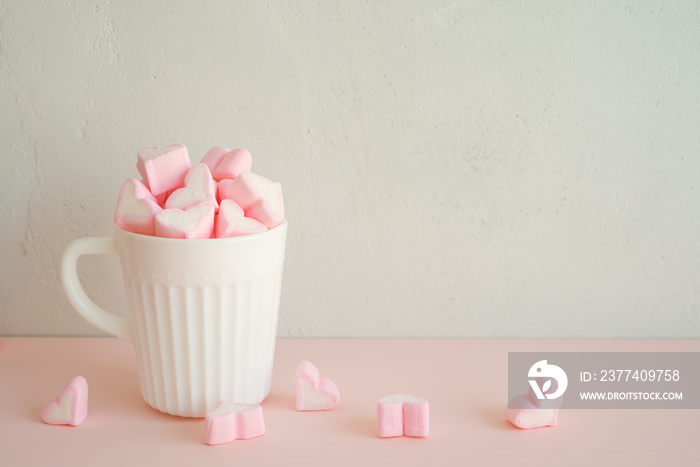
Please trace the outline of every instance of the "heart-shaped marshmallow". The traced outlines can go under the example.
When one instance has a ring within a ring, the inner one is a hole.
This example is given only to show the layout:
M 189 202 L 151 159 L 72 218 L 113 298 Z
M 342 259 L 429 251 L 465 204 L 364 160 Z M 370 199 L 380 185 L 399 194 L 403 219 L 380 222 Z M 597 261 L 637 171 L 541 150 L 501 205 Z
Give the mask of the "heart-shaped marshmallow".
M 231 151 L 230 149 L 222 146 L 214 146 L 207 152 L 200 162 L 206 164 L 209 168 L 211 173 L 214 174 L 216 169 L 218 165 L 221 161 L 223 157 Z
M 188 152 L 185 146 L 181 144 L 175 144 L 159 148 L 157 147 L 149 147 L 142 149 L 138 152 L 137 168 L 143 179 L 145 184 L 150 190 L 153 195 L 157 196 L 165 192 L 182 186 L 185 177 L 191 166 Z
M 265 177 L 249 172 L 242 172 L 233 180 L 226 179 L 219 182 L 218 192 L 221 199 L 232 199 L 243 208 L 246 216 L 257 220 L 269 228 L 277 226 L 284 218 L 284 208 L 280 183 L 271 181 Z
M 42 421 L 48 424 L 57 425 L 68 425 L 77 426 L 83 423 L 87 416 L 88 412 L 88 387 L 87 382 L 84 377 L 76 375 L 64 389 L 61 394 L 44 408 L 41 414 Z
M 156 214 L 155 219 L 155 229 L 157 237 L 197 239 L 206 239 L 211 238 L 214 227 L 215 210 L 213 206 L 205 204 L 191 207 L 185 210 L 175 209 L 165 209 Z
M 218 215 L 216 220 L 215 235 L 218 238 L 232 237 L 257 233 L 259 233 L 267 230 L 267 227 L 256 220 L 245 216 L 242 208 L 234 201 L 230 199 L 224 199 L 221 203 Z
M 296 375 L 296 410 L 301 411 L 308 411 L 329 410 L 333 408 L 338 404 L 340 396 L 337 386 L 331 380 L 324 378 L 320 378 L 318 369 L 311 363 L 307 361 L 303 361 L 298 364 Z
M 547 399 L 541 400 L 537 398 L 534 392 L 531 390 L 525 395 L 521 395 L 514 398 L 508 403 L 504 410 L 505 417 L 515 426 L 519 428 L 526 429 L 555 426 L 557 423 L 558 412 L 562 402 L 562 397 L 555 399 Z
M 252 157 L 250 152 L 242 148 L 237 148 L 224 155 L 220 160 L 213 174 L 215 180 L 220 181 L 224 179 L 234 179 L 244 172 L 250 172 L 252 165 Z
M 206 443 L 210 445 L 217 445 L 227 443 L 237 439 L 248 439 L 260 436 L 266 433 L 261 405 L 227 403 L 222 401 L 217 408 L 207 413 L 205 419 Z
M 162 210 L 156 199 L 142 182 L 134 178 L 127 178 L 122 185 L 117 204 L 114 220 L 115 224 L 124 230 L 136 233 L 152 235 L 155 234 L 155 214 Z
M 425 398 L 408 394 L 401 393 L 385 397 L 379 400 L 377 407 L 377 433 L 379 437 L 395 437 L 399 436 L 422 437 L 427 437 L 429 434 L 429 407 L 428 402 Z
M 216 199 L 217 185 L 213 178 L 207 165 L 203 163 L 199 163 L 192 167 L 188 172 L 184 180 L 184 187 L 176 189 L 167 199 L 165 203 L 165 209 L 175 208 L 183 210 L 199 204 L 208 204 L 218 209 L 218 203 Z

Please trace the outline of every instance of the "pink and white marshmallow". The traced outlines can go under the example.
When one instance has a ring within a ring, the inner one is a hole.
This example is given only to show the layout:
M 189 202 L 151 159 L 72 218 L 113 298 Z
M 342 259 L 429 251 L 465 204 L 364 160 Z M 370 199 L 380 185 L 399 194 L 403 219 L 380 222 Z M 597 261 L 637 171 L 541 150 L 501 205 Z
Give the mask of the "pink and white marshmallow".
M 234 179 L 244 172 L 250 172 L 252 165 L 252 157 L 250 152 L 242 148 L 237 148 L 224 155 L 219 161 L 213 174 L 215 180 L 220 181 L 224 179 Z
M 249 172 L 242 172 L 234 180 L 226 179 L 219 182 L 219 195 L 221 199 L 233 199 L 238 205 L 242 207 L 247 217 L 253 218 L 270 228 L 277 226 L 284 218 L 284 207 L 281 186 L 278 182 L 274 182 L 260 175 Z
M 81 376 L 75 376 L 63 390 L 60 395 L 46 406 L 41 413 L 42 422 L 53 425 L 66 425 L 77 426 L 83 423 L 88 414 L 88 387 L 86 379 Z
M 537 398 L 534 392 L 531 390 L 525 395 L 521 395 L 514 398 L 505 406 L 504 413 L 507 419 L 515 426 L 522 429 L 528 429 L 555 426 L 557 423 L 558 414 L 562 401 L 562 397 L 555 399 L 547 399 L 541 400 Z
M 162 210 L 156 199 L 142 182 L 134 178 L 127 178 L 122 185 L 117 204 L 114 220 L 115 224 L 124 230 L 135 233 L 151 235 L 155 234 L 155 215 Z
M 221 402 L 219 406 L 205 415 L 205 425 L 206 435 L 205 440 L 207 445 L 218 445 L 228 443 L 237 439 L 243 440 L 258 437 L 265 434 L 265 427 L 261 405 L 243 404 Z
M 191 167 L 191 164 L 188 152 L 185 146 L 181 144 L 176 144 L 163 147 L 148 147 L 138 151 L 137 169 L 143 178 L 145 184 L 156 197 L 168 191 L 179 187 L 183 185 L 185 176 Z
M 199 163 L 192 167 L 188 172 L 184 180 L 184 186 L 173 191 L 166 200 L 164 207 L 167 209 L 175 208 L 184 210 L 190 207 L 202 204 L 207 204 L 213 206 L 216 210 L 219 206 L 216 198 L 217 184 L 214 180 L 207 165 L 203 163 Z
M 208 204 L 192 206 L 184 210 L 174 208 L 172 209 L 165 209 L 157 213 L 155 217 L 155 230 L 158 237 L 194 239 L 207 239 L 212 237 L 215 219 L 215 208 Z
M 234 201 L 230 199 L 224 199 L 221 203 L 218 215 L 216 219 L 215 234 L 216 238 L 222 238 L 253 234 L 263 232 L 267 230 L 266 226 L 254 219 L 245 216 L 243 209 Z
M 429 405 L 427 400 L 423 397 L 402 393 L 381 398 L 377 405 L 377 435 L 382 438 L 391 437 L 405 436 L 414 437 L 428 437 L 429 433 Z
M 309 361 L 301 361 L 297 367 L 296 378 L 296 410 L 301 411 L 320 411 L 333 409 L 339 402 L 340 397 L 338 389 L 335 383 L 326 378 L 320 378 L 318 369 Z
M 221 146 L 214 146 L 207 152 L 200 162 L 206 164 L 209 168 L 211 173 L 214 174 L 217 167 L 224 155 L 225 155 L 232 151 L 228 148 Z

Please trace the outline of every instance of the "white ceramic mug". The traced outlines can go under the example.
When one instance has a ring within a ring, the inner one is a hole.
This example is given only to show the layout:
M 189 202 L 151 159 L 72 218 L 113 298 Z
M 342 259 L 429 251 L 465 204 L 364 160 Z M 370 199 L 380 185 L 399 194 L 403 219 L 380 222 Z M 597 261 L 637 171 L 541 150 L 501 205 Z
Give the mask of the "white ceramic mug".
M 74 240 L 66 247 L 61 263 L 61 275 L 66 296 L 77 311 L 88 321 L 104 331 L 131 341 L 135 346 L 142 395 L 148 404 L 163 412 L 178 416 L 201 417 L 224 401 L 239 403 L 258 404 L 266 397 L 270 390 L 286 238 L 287 224 L 285 219 L 280 225 L 263 233 L 230 238 L 198 240 L 162 238 L 131 233 L 117 228 L 114 237 L 91 237 Z M 124 318 L 108 313 L 96 305 L 84 292 L 77 275 L 77 260 L 83 254 L 115 254 L 119 256 L 128 300 L 128 313 Z

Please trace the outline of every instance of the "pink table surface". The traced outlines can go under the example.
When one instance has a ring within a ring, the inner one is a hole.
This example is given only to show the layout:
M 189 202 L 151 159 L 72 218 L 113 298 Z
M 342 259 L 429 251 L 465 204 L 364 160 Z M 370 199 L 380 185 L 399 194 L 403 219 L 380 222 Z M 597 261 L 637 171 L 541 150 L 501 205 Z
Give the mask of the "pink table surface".
M 271 395 L 262 403 L 267 433 L 259 438 L 216 446 L 204 444 L 204 419 L 185 419 L 163 414 L 149 407 L 141 398 L 133 347 L 128 342 L 112 338 L 0 338 L 0 466 L 86 465 L 102 466 L 119 465 L 215 466 L 222 465 L 493 465 L 700 465 L 700 410 L 562 410 L 556 427 L 528 430 L 515 429 L 504 417 L 503 409 L 507 401 L 507 355 L 509 351 L 700 351 L 700 340 L 538 340 L 490 339 L 278 339 Z M 430 435 L 427 439 L 409 438 L 380 439 L 376 435 L 376 403 L 380 397 L 404 391 L 430 400 Z M 323 376 L 332 379 L 341 391 L 341 403 L 329 412 L 297 412 L 294 407 L 294 378 L 297 362 L 306 359 L 315 363 Z M 76 375 L 83 375 L 89 383 L 89 417 L 80 427 L 52 426 L 41 423 L 40 411 Z

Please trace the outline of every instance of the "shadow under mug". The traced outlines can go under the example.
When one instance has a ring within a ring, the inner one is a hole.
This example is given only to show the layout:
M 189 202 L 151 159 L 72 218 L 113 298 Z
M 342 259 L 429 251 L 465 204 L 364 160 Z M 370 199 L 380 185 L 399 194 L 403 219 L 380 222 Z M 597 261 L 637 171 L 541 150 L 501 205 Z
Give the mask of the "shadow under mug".
M 131 233 L 117 227 L 114 237 L 91 237 L 76 239 L 66 247 L 61 262 L 61 275 L 65 294 L 76 311 L 89 322 L 104 331 L 132 342 L 136 351 L 141 392 L 147 403 L 161 412 L 184 417 L 203 417 L 223 401 L 258 405 L 268 394 L 270 389 L 287 230 L 286 218 L 279 226 L 262 233 L 229 238 L 196 240 L 163 238 Z M 126 289 L 128 312 L 124 318 L 107 312 L 95 304 L 82 289 L 77 273 L 77 259 L 84 254 L 115 254 L 119 257 Z

